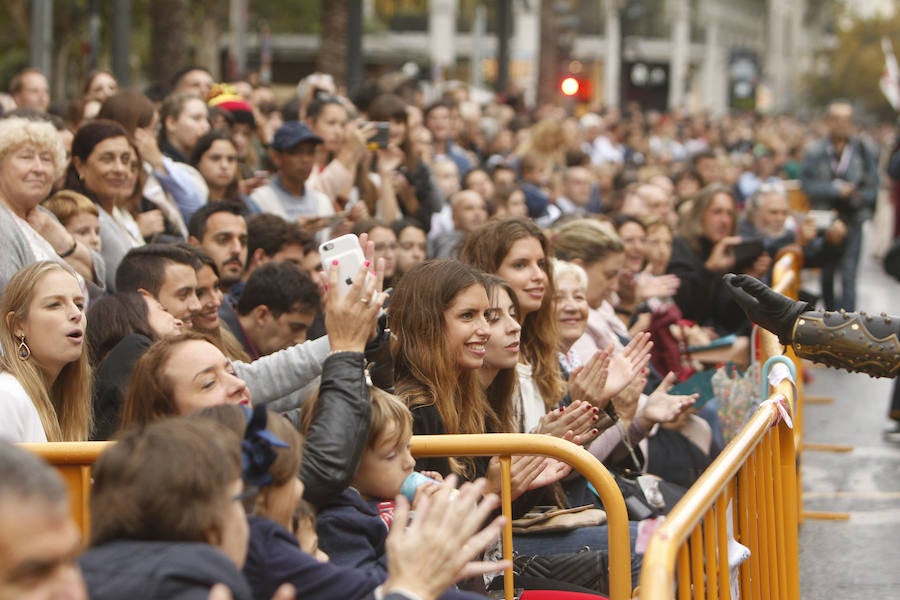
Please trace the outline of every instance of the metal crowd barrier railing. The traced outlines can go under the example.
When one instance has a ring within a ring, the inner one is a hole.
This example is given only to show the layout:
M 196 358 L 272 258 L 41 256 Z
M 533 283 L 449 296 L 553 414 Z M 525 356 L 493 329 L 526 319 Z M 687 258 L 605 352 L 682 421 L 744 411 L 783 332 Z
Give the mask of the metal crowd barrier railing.
M 655 533 L 644 556 L 638 597 L 648 600 L 731 597 L 732 583 L 740 589 L 741 597 L 789 600 L 799 599 L 798 552 L 798 528 L 801 506 L 798 463 L 802 426 L 802 376 L 776 384 L 771 395 L 675 507 Z M 517 455 L 542 455 L 565 461 L 592 483 L 599 493 L 608 517 L 610 600 L 623 600 L 631 596 L 630 534 L 626 507 L 616 482 L 601 463 L 583 448 L 554 437 L 522 434 L 413 436 L 411 444 L 413 456 L 500 456 L 502 484 L 502 510 L 508 521 L 503 534 L 503 558 L 512 559 L 510 476 L 511 457 Z M 89 500 L 92 464 L 109 442 L 76 442 L 22 445 L 47 460 L 61 472 L 69 488 L 73 517 L 87 540 L 90 525 Z M 774 288 L 795 298 L 799 288 L 800 256 L 788 251 L 774 266 Z M 788 362 L 777 339 L 767 331 L 760 331 L 761 359 L 767 363 Z M 513 598 L 513 574 L 510 568 L 503 574 L 506 599 Z M 728 566 L 736 562 L 741 545 L 749 549 L 749 558 L 738 566 Z M 797 367 L 802 367 L 789 348 L 786 354 Z M 785 422 L 783 413 L 794 419 L 793 431 Z
M 59 443 L 21 444 L 22 447 L 36 454 L 55 467 L 62 476 L 68 488 L 71 514 L 81 533 L 85 543 L 89 539 L 90 521 L 89 505 L 92 468 L 101 452 L 113 442 L 57 442 Z
M 436 456 L 500 456 L 502 491 L 502 512 L 508 518 L 503 534 L 503 553 L 505 559 L 512 560 L 512 538 L 510 480 L 511 457 L 517 455 L 535 455 L 552 457 L 570 465 L 592 483 L 598 491 L 607 514 L 608 532 L 610 600 L 625 600 L 631 596 L 631 575 L 630 532 L 626 506 L 616 482 L 600 462 L 582 447 L 551 436 L 518 434 L 413 436 L 411 443 L 413 455 L 417 457 Z M 80 529 L 85 540 L 89 538 L 90 520 L 89 503 L 92 466 L 102 451 L 113 442 L 63 442 L 65 443 L 25 444 L 21 446 L 40 456 L 61 473 L 68 487 L 73 518 Z M 507 600 L 513 599 L 513 576 L 511 567 L 504 573 L 504 587 Z
M 770 389 L 768 397 L 741 430 L 672 510 L 652 538 L 644 557 L 638 592 L 642 600 L 731 598 L 733 588 L 739 590 L 741 598 L 793 600 L 800 598 L 798 531 L 801 507 L 798 461 L 802 427 L 802 377 L 797 376 L 796 357 L 782 356 L 782 346 L 774 335 L 760 330 L 760 360 L 764 362 L 763 382 L 767 382 L 768 370 L 780 364 L 780 373 L 790 372 L 792 377 L 782 379 Z M 773 277 L 775 289 L 795 298 L 799 287 L 800 255 L 787 251 L 775 264 Z
M 411 444 L 412 454 L 417 457 L 454 456 L 500 456 L 502 487 L 502 511 L 508 520 L 503 533 L 503 558 L 512 561 L 512 521 L 510 489 L 510 465 L 512 455 L 534 455 L 551 457 L 567 463 L 593 484 L 598 491 L 607 515 L 608 533 L 610 600 L 624 600 L 631 597 L 631 568 L 629 524 L 626 507 L 619 488 L 614 479 L 600 462 L 582 447 L 552 436 L 528 434 L 485 434 L 481 435 L 449 435 L 413 436 Z M 513 575 L 511 567 L 504 574 L 504 590 L 506 600 L 513 600 Z

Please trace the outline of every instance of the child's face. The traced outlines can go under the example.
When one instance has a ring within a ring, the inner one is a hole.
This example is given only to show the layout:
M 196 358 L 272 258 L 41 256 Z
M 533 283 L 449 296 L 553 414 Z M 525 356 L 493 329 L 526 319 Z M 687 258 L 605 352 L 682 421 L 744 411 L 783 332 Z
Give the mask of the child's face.
M 361 459 L 360 464 L 352 484 L 363 497 L 369 499 L 393 499 L 399 494 L 404 481 L 412 473 L 415 463 L 409 449 L 411 433 L 398 437 L 396 425 L 390 425 L 379 438 L 374 448 L 366 448 Z
M 298 520 L 296 527 L 295 535 L 300 546 L 303 551 L 311 555 L 320 562 L 328 562 L 329 558 L 327 554 L 318 547 L 318 537 L 314 520 L 307 518 Z
M 67 231 L 72 234 L 75 239 L 85 245 L 99 253 L 101 246 L 99 218 L 95 215 L 85 212 L 76 214 L 70 218 L 66 226 Z

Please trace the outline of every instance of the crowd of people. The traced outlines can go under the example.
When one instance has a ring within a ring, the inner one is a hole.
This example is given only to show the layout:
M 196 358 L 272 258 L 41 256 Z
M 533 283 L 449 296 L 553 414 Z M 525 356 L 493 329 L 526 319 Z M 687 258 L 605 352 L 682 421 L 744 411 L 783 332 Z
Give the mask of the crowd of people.
M 509 432 L 552 435 L 583 446 L 625 480 L 644 473 L 664 499 L 642 486 L 643 510 L 630 510 L 635 576 L 648 532 L 723 447 L 714 401 L 695 411 L 696 395 L 675 392 L 694 372 L 725 360 L 748 364 L 750 323 L 722 276 L 737 272 L 767 282 L 773 260 L 786 246 L 799 249 L 808 265 L 821 265 L 824 308 L 853 310 L 862 223 L 872 214 L 878 189 L 879 140 L 856 132 L 850 103 L 833 102 L 821 123 L 755 115 L 721 118 L 608 107 L 576 117 L 554 105 L 528 110 L 512 97 L 479 104 L 462 84 L 426 100 L 417 82 L 392 74 L 368 82 L 349 99 L 326 73 L 307 76 L 290 99 L 278 99 L 266 85 L 217 84 L 207 69 L 191 65 L 179 71 L 166 92 L 123 90 L 106 70 L 89 74 L 80 96 L 63 111 L 52 110 L 45 76 L 29 68 L 9 85 L 14 106 L 0 118 L 0 392 L 0 439 L 10 442 L 117 440 L 95 465 L 88 547 L 81 556 L 58 477 L 24 452 L 0 444 L 0 590 L 59 585 L 75 597 L 116 598 L 153 588 L 157 597 L 314 598 L 451 598 L 482 594 L 504 562 L 479 562 L 496 556 L 500 470 L 497 458 L 414 459 L 408 450 L 411 435 Z M 603 505 L 587 481 L 552 459 L 520 455 L 511 464 L 514 517 L 540 506 Z M 571 556 L 586 548 L 606 552 L 607 526 L 601 522 L 557 531 L 516 533 L 513 546 L 519 556 Z M 356 235 L 365 261 L 349 281 L 339 281 L 340 261 L 323 261 L 319 245 L 344 234 Z M 519 573 L 520 587 L 600 593 L 604 590 Z M 788 201 L 789 180 L 799 180 L 814 212 L 796 215 Z M 408 502 L 397 495 L 416 471 L 433 481 L 409 494 L 416 516 L 408 526 Z M 21 546 L 21 536 L 51 535 L 54 543 Z

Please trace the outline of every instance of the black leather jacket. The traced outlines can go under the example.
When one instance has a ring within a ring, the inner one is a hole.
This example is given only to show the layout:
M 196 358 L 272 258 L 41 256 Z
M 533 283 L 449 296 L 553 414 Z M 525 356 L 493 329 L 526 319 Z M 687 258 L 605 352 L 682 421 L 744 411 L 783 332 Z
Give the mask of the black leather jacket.
M 305 487 L 304 498 L 317 508 L 328 499 L 348 487 L 358 467 L 368 434 L 371 420 L 369 387 L 366 378 L 364 354 L 359 352 L 341 352 L 328 356 L 324 362 L 315 416 L 306 435 L 300 478 Z

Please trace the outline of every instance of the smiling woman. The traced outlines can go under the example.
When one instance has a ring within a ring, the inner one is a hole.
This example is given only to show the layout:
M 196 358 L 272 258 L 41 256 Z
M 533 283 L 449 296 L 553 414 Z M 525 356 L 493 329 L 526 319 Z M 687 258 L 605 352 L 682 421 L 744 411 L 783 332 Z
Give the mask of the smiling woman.
M 84 125 L 76 132 L 72 145 L 72 160 L 66 175 L 66 188 L 87 196 L 94 202 L 98 209 L 102 256 L 108 269 L 107 289 L 115 290 L 114 276 L 119 264 L 128 250 L 144 243 L 138 226 L 128 210 L 128 204 L 135 191 L 138 180 L 134 167 L 138 164 L 138 158 L 125 129 L 113 120 L 98 119 Z
M 196 333 L 187 332 L 179 336 L 155 342 L 145 354 L 135 364 L 126 401 L 123 410 L 121 428 L 125 430 L 135 426 L 143 426 L 172 416 L 192 414 L 206 407 L 224 404 L 250 404 L 250 393 L 245 382 L 235 374 L 234 367 L 221 351 L 204 336 Z
M 549 241 L 540 228 L 527 218 L 512 217 L 490 221 L 464 238 L 460 251 L 460 260 L 476 268 L 500 276 L 508 282 L 516 295 L 520 311 L 518 316 L 521 324 L 521 352 L 518 368 L 520 381 L 530 385 L 533 410 L 521 409 L 520 414 L 526 414 L 524 421 L 525 430 L 530 432 L 537 424 L 537 419 L 547 411 L 554 409 L 565 394 L 565 383 L 560 372 L 557 358 L 558 324 L 553 306 L 555 292 L 550 261 L 552 252 Z
M 69 267 L 50 261 L 41 261 L 24 268 L 11 279 L 0 299 L 0 310 L 7 326 L 0 328 L 0 370 L 0 395 L 5 399 L 0 405 L 0 437 L 15 442 L 78 441 L 87 439 L 91 422 L 91 383 L 90 368 L 84 341 L 85 320 L 84 307 L 85 299 L 75 274 Z
M 424 262 L 406 273 L 393 292 L 389 312 L 390 327 L 395 340 L 391 347 L 396 379 L 396 393 L 412 409 L 415 434 L 458 433 L 482 433 L 499 430 L 499 421 L 479 389 L 478 372 L 483 364 L 490 333 L 486 317 L 490 307 L 486 291 L 479 272 L 455 260 L 448 259 Z M 475 460 L 426 459 L 419 464 L 423 469 L 449 473 L 451 469 L 470 477 L 475 475 Z
M 88 281 L 102 282 L 105 272 L 102 260 L 85 245 L 78 242 L 52 214 L 37 205 L 50 194 L 53 183 L 61 174 L 65 164 L 65 153 L 58 133 L 50 123 L 20 118 L 11 118 L 0 121 L 0 229 L 4 235 L 4 252 L 0 254 L 0 288 L 21 268 L 36 261 L 45 260 L 65 261 Z

